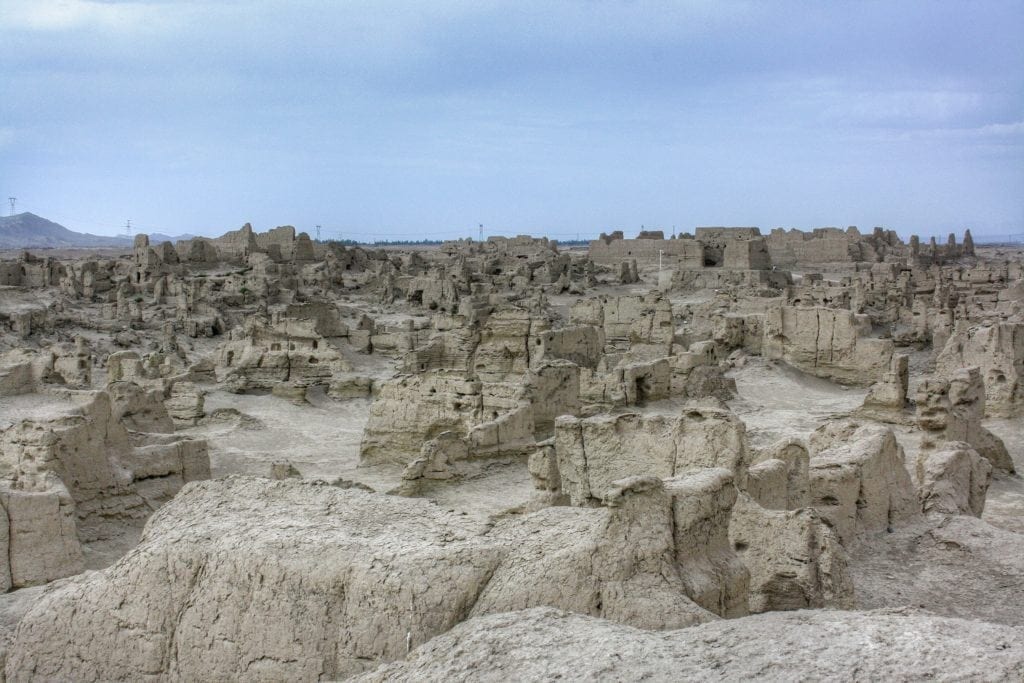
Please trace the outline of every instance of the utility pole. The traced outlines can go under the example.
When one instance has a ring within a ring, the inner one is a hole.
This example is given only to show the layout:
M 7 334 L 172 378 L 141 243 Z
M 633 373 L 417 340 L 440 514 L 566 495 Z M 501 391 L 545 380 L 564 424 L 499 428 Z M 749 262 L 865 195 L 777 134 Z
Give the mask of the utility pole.
M 125 235 L 130 242 L 132 239 L 132 234 L 131 221 L 129 218 L 126 223 L 125 230 Z
M 8 200 L 9 200 L 10 208 L 10 216 L 14 216 L 15 212 L 15 206 L 17 198 L 15 197 L 9 197 Z
M 659 269 L 659 275 L 662 270 L 662 260 L 663 250 L 659 249 L 659 266 L 658 271 Z
M 479 223 L 478 235 L 479 233 L 479 241 L 482 242 L 483 240 L 483 225 Z
M 321 225 L 317 224 L 316 227 L 316 242 L 320 243 L 321 237 Z

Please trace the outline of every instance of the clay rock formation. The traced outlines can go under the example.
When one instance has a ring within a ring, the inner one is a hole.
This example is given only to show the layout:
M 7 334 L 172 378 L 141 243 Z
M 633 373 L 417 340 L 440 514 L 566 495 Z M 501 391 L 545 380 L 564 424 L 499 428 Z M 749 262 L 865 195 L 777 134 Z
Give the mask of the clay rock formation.
M 382 383 L 372 404 L 360 449 L 361 463 L 393 462 L 405 465 L 418 455 L 423 443 L 444 431 L 453 431 L 466 436 L 472 425 L 482 421 L 481 382 L 439 373 L 400 376 Z
M 949 374 L 960 368 L 979 367 L 985 387 L 987 414 L 997 416 L 1011 416 L 1019 414 L 1024 407 L 1024 323 L 1007 321 L 968 327 L 957 330 L 948 340 L 939 353 L 936 362 L 937 372 Z
M 893 354 L 889 369 L 884 373 L 879 381 L 871 385 L 860 412 L 868 416 L 884 421 L 900 421 L 907 405 L 909 377 L 909 357 L 905 354 Z
M 74 501 L 64 485 L 55 475 L 50 475 L 46 484 L 36 483 L 35 490 L 19 488 L 16 482 L 0 481 L 0 525 L 3 529 L 0 535 L 0 589 L 5 590 L 43 584 L 56 579 L 77 574 L 83 570 L 84 564 L 81 546 L 76 535 L 76 518 Z
M 692 470 L 686 474 L 665 480 L 665 486 L 672 503 L 672 518 L 670 527 L 674 538 L 674 550 L 677 563 L 681 567 L 685 592 L 693 601 L 712 612 L 724 617 L 741 616 L 748 613 L 748 593 L 751 573 L 734 551 L 728 535 L 732 510 L 737 498 L 733 475 L 729 470 L 718 468 Z
M 459 622 L 502 556 L 496 547 L 475 540 L 477 525 L 421 502 L 291 481 L 272 482 L 231 478 L 189 487 L 151 518 L 138 549 L 110 569 L 77 577 L 46 596 L 22 621 L 7 659 L 7 680 L 47 679 L 230 679 L 239 678 L 313 680 L 351 675 L 382 659 L 395 659 L 405 654 L 407 632 L 419 643 Z M 406 595 L 400 605 L 394 595 Z
M 732 511 L 729 527 L 729 538 L 739 557 L 750 573 L 749 608 L 752 613 L 827 607 L 849 609 L 855 607 L 853 578 L 847 567 L 849 558 L 837 535 L 812 507 L 795 510 L 771 510 L 763 508 L 744 494 L 740 495 Z
M 535 489 L 556 494 L 562 496 L 561 492 L 562 488 L 555 447 L 555 439 L 551 438 L 537 444 L 537 449 L 528 456 L 527 466 Z
M 746 571 L 740 564 L 716 573 L 715 568 L 699 566 L 699 559 L 709 557 L 702 546 L 691 556 L 676 544 L 681 534 L 673 534 L 674 517 L 696 528 L 700 519 L 699 502 L 691 503 L 691 509 L 680 510 L 671 486 L 654 477 L 635 477 L 621 480 L 606 492 L 603 507 L 596 509 L 552 507 L 498 527 L 491 534 L 510 544 L 510 550 L 494 573 L 472 610 L 473 615 L 510 611 L 538 605 L 551 605 L 624 623 L 641 624 L 648 628 L 676 628 L 714 619 L 707 607 L 720 607 L 720 600 L 742 599 L 745 614 Z M 694 586 L 699 586 L 713 601 L 691 601 Z
M 251 324 L 246 328 L 232 331 L 230 340 L 224 343 L 218 353 L 218 377 L 221 381 L 230 380 L 234 389 L 240 391 L 251 389 L 271 390 L 286 385 L 302 389 L 317 385 L 327 386 L 335 375 L 352 370 L 351 364 L 321 336 L 310 321 L 282 318 L 273 326 Z
M 787 438 L 757 453 L 747 471 L 745 491 L 739 494 L 729 525 L 729 539 L 751 574 L 749 602 L 751 612 L 819 607 L 850 608 L 854 606 L 854 587 L 847 568 L 847 555 L 836 533 L 809 504 L 811 500 L 808 449 L 799 441 Z
M 726 377 L 719 356 L 720 352 L 718 344 L 713 341 L 694 342 L 686 351 L 674 354 L 669 360 L 672 375 L 670 392 L 672 396 L 687 399 L 696 399 L 712 397 L 727 401 L 736 395 L 736 381 Z
M 687 593 L 695 602 L 722 616 L 736 616 L 749 608 L 757 611 L 827 606 L 850 607 L 853 603 L 853 586 L 846 570 L 846 555 L 836 534 L 815 510 L 804 507 L 812 500 L 807 448 L 797 442 L 782 442 L 758 455 L 758 461 L 748 467 L 750 458 L 742 423 L 726 410 L 691 406 L 676 417 L 627 415 L 581 419 L 559 418 L 553 447 L 541 448 L 530 461 L 536 487 L 567 495 L 572 505 L 594 505 L 594 492 L 608 487 L 610 481 L 627 476 L 656 476 L 664 478 L 676 509 L 687 510 L 673 521 L 679 562 L 691 579 L 697 567 L 706 567 L 704 585 L 713 587 L 710 593 L 689 585 Z M 688 561 L 681 556 L 685 547 L 696 559 Z M 685 522 L 686 518 L 702 520 L 695 526 Z M 738 505 L 738 516 L 731 517 L 734 504 Z M 741 493 L 737 502 L 737 486 L 751 494 Z
M 935 616 L 907 609 L 859 613 L 829 610 L 770 613 L 661 633 L 640 630 L 548 607 L 475 618 L 417 648 L 405 661 L 387 665 L 356 679 L 363 682 L 443 680 L 448 681 L 565 680 L 854 680 L 861 676 L 866 680 L 1019 680 L 1024 674 L 1024 636 L 1011 627 Z
M 924 433 L 922 440 L 922 448 L 927 450 L 946 441 L 962 441 L 970 444 L 995 467 L 1012 473 L 1015 468 L 1003 441 L 981 425 L 985 413 L 986 401 L 985 387 L 978 367 L 955 370 L 949 378 L 937 377 L 926 379 L 918 386 L 916 398 L 917 408 L 917 424 Z
M 906 467 L 904 453 L 891 429 L 877 425 L 852 422 L 839 422 L 825 425 L 812 435 L 809 470 L 811 505 L 835 531 L 843 544 L 847 545 L 860 535 L 892 530 L 893 526 L 912 517 L 918 507 L 914 488 Z
M 505 381 L 482 381 L 464 373 L 434 370 L 408 375 L 399 375 L 380 384 L 371 406 L 360 449 L 360 461 L 365 464 L 384 463 L 407 464 L 419 456 L 423 444 L 443 432 L 450 432 L 466 441 L 465 457 L 489 457 L 509 455 L 527 455 L 536 448 L 536 437 L 551 433 L 555 418 L 561 415 L 578 413 L 581 408 L 580 369 L 572 362 L 555 359 L 540 361 L 535 367 Z
M 805 507 L 810 503 L 809 480 L 809 455 L 806 447 L 802 442 L 792 439 L 785 439 L 754 455 L 753 463 L 747 468 L 745 491 L 761 507 L 771 510 L 794 510 Z
M 93 366 L 91 355 L 80 337 L 74 346 L 63 344 L 56 344 L 47 349 L 39 351 L 22 348 L 13 349 L 0 355 L 0 396 L 13 396 L 41 391 L 48 385 L 70 388 L 86 388 L 90 386 Z
M 668 356 L 671 352 L 674 333 L 671 303 L 656 293 L 652 293 L 645 296 L 629 296 L 605 297 L 579 300 L 572 308 L 571 319 L 574 324 L 594 326 L 603 332 L 606 353 L 629 352 L 635 359 L 653 359 Z
M 469 459 L 469 447 L 467 441 L 455 432 L 447 431 L 423 443 L 419 457 L 410 462 L 403 471 L 401 484 L 388 493 L 395 495 L 414 496 L 419 494 L 424 483 L 428 481 L 449 480 L 460 476 L 459 465 Z
M 177 428 L 185 428 L 197 425 L 200 420 L 206 416 L 205 409 L 205 391 L 192 381 L 175 381 L 171 385 L 164 403 L 169 416 Z
M 595 371 L 580 369 L 580 388 L 579 392 L 581 401 L 598 409 L 605 409 L 615 406 L 641 405 L 649 401 L 668 398 L 671 393 L 673 375 L 668 358 L 636 361 L 627 355 L 604 356 Z
M 555 453 L 562 491 L 568 495 L 573 505 L 585 505 L 599 499 L 615 480 L 631 476 L 651 476 L 669 478 L 696 468 L 724 468 L 742 482 L 745 476 L 744 466 L 748 457 L 743 423 L 728 410 L 691 406 L 675 417 L 630 413 L 581 419 L 564 416 L 557 419 L 555 425 Z
M 79 575 L 50 590 L 20 623 L 5 665 L 8 679 L 262 679 L 315 680 L 353 675 L 379 662 L 401 658 L 413 647 L 451 628 L 468 616 L 512 608 L 550 605 L 649 628 L 677 627 L 717 619 L 683 594 L 690 555 L 680 565 L 670 520 L 682 510 L 670 501 L 671 487 L 652 477 L 617 481 L 599 509 L 552 507 L 520 519 L 510 518 L 491 528 L 465 516 L 443 510 L 427 502 L 339 488 L 320 482 L 231 477 L 189 485 L 150 519 L 138 548 L 107 570 Z M 710 477 L 724 486 L 730 480 L 727 472 Z M 685 518 L 687 526 L 700 528 L 699 519 Z M 704 510 L 704 503 L 680 503 Z M 693 487 L 684 481 L 680 493 Z
M 889 369 L 894 347 L 892 340 L 869 337 L 871 325 L 868 316 L 855 314 L 851 311 L 818 307 L 779 306 L 769 310 L 764 321 L 763 355 L 767 358 L 782 360 L 810 374 L 853 385 L 866 385 Z
M 123 533 L 126 526 L 140 525 L 153 510 L 171 498 L 188 481 L 210 477 L 207 443 L 174 436 L 173 425 L 158 397 L 131 383 L 114 383 L 109 390 L 80 396 L 85 404 L 63 416 L 44 422 L 21 421 L 0 433 L 0 500 L 10 524 L 5 556 L 11 569 L 11 585 L 17 587 L 42 583 L 82 571 L 81 543 L 109 539 Z
M 939 450 L 920 452 L 917 464 L 917 477 L 919 484 L 919 495 L 923 512 L 932 512 L 950 514 L 969 514 L 980 518 L 982 514 L 993 468 L 989 461 L 981 456 L 968 443 L 951 441 L 943 444 Z

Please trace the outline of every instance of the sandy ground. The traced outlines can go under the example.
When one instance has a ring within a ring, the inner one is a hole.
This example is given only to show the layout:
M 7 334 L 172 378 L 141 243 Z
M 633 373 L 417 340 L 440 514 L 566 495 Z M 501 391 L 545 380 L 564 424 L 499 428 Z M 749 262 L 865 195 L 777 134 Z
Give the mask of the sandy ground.
M 271 463 L 288 460 L 306 478 L 357 482 L 379 491 L 389 491 L 401 482 L 402 467 L 391 465 L 359 466 L 359 448 L 370 405 L 370 399 L 335 401 L 328 398 L 315 399 L 312 404 L 299 405 L 271 395 L 237 395 L 215 390 L 206 397 L 206 412 L 212 416 L 202 424 L 182 433 L 209 440 L 212 475 L 218 477 L 230 474 L 269 475 Z M 419 495 L 444 507 L 483 518 L 526 503 L 535 492 L 523 459 L 501 458 L 474 463 L 460 481 L 427 485 Z
M 207 395 L 206 410 L 213 417 L 184 433 L 209 440 L 213 476 L 232 474 L 268 475 L 272 462 L 288 460 L 307 478 L 352 480 L 385 492 L 400 484 L 401 468 L 396 466 L 359 467 L 359 446 L 370 406 L 370 399 L 336 401 L 322 396 L 302 406 L 271 395 L 237 395 L 217 390 Z M 752 447 L 765 447 L 782 438 L 804 437 L 830 418 L 841 417 L 860 407 L 867 390 L 845 387 L 808 375 L 785 364 L 752 357 L 728 375 L 736 381 L 739 396 L 728 404 L 745 422 Z M 485 517 L 525 503 L 534 493 L 524 462 L 516 459 L 501 459 L 477 463 L 462 480 L 427 485 L 419 495 L 446 507 Z M 1024 532 L 1024 479 L 1013 475 L 997 474 L 990 489 L 985 520 L 1008 531 Z M 989 420 L 986 425 L 1005 440 L 1019 470 L 1024 470 L 1024 420 Z M 914 462 L 919 435 L 912 427 L 893 427 L 907 452 L 908 462 Z M 669 400 L 646 405 L 641 411 L 673 413 L 681 407 L 680 401 Z M 376 376 L 386 376 L 391 368 L 388 362 L 358 370 Z
M 183 431 L 190 435 L 207 438 L 210 446 L 212 475 L 217 477 L 233 474 L 268 475 L 272 462 L 288 460 L 306 477 L 330 480 L 347 475 L 358 463 L 359 446 L 369 410 L 369 399 L 357 399 L 325 405 L 299 405 L 271 395 L 238 395 L 215 390 L 206 396 L 206 411 L 211 417 L 201 426 Z
M 53 290 L 35 290 L 27 291 L 23 288 L 3 286 L 0 289 L 0 314 L 6 316 L 44 308 L 50 305 L 58 298 Z
M 785 364 L 756 357 L 748 357 L 742 367 L 730 371 L 727 375 L 736 381 L 738 398 L 729 402 L 729 406 L 746 424 L 751 446 L 765 447 L 783 438 L 805 437 L 829 418 L 848 413 L 861 405 L 866 394 L 866 389 L 844 387 L 802 372 Z
M 993 525 L 1024 535 L 1024 478 L 1020 475 L 1024 474 L 1024 418 L 1000 418 L 986 420 L 983 424 L 993 433 L 1003 440 L 1014 463 L 1017 474 L 995 473 L 986 498 L 986 506 L 982 518 Z
M 52 394 L 25 394 L 20 395 L 0 397 L 0 430 L 4 430 L 23 420 L 44 421 L 52 420 L 69 414 L 77 408 L 78 404 L 68 398 Z

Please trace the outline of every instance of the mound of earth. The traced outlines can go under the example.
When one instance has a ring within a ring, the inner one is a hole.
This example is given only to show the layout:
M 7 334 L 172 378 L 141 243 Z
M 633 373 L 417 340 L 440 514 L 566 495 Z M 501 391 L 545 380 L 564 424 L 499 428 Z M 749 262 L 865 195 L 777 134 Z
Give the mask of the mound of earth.
M 657 480 L 619 488 L 611 504 L 596 508 L 553 507 L 491 526 L 423 501 L 336 487 L 323 482 L 232 477 L 190 484 L 150 518 L 139 545 L 116 564 L 100 572 L 88 572 L 54 584 L 21 620 L 7 654 L 7 680 L 335 680 L 405 656 L 411 649 L 472 616 L 547 605 L 648 628 L 678 628 L 719 618 L 689 600 L 672 545 L 669 499 Z
M 942 617 L 909 610 L 887 610 L 862 613 L 827 610 L 767 613 L 738 619 L 717 621 L 670 632 L 650 632 L 547 607 L 471 619 L 416 649 L 405 661 L 389 664 L 356 679 L 364 683 L 391 681 L 469 681 L 548 680 L 571 681 L 679 680 L 719 681 L 788 680 L 871 681 L 875 680 L 990 681 L 1020 681 L 1024 675 L 1024 635 L 1011 627 Z
M 1021 596 L 1024 592 L 1024 536 L 999 528 L 969 515 L 952 516 L 934 515 L 905 527 L 897 527 L 893 533 L 864 537 L 852 549 L 850 567 L 857 593 L 857 607 L 864 609 L 908 606 L 919 607 L 941 615 L 1024 626 L 1024 616 L 1021 609 Z

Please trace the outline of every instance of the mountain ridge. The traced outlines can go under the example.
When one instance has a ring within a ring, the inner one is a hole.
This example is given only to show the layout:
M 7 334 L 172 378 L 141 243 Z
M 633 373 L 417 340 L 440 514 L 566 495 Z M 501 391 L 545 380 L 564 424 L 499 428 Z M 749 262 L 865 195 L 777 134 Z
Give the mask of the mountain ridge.
M 0 249 L 47 248 L 103 248 L 132 247 L 133 240 L 124 236 L 108 236 L 77 232 L 30 212 L 24 212 L 10 216 L 0 217 Z M 193 235 L 170 236 L 154 232 L 150 237 L 151 243 L 189 239 Z

